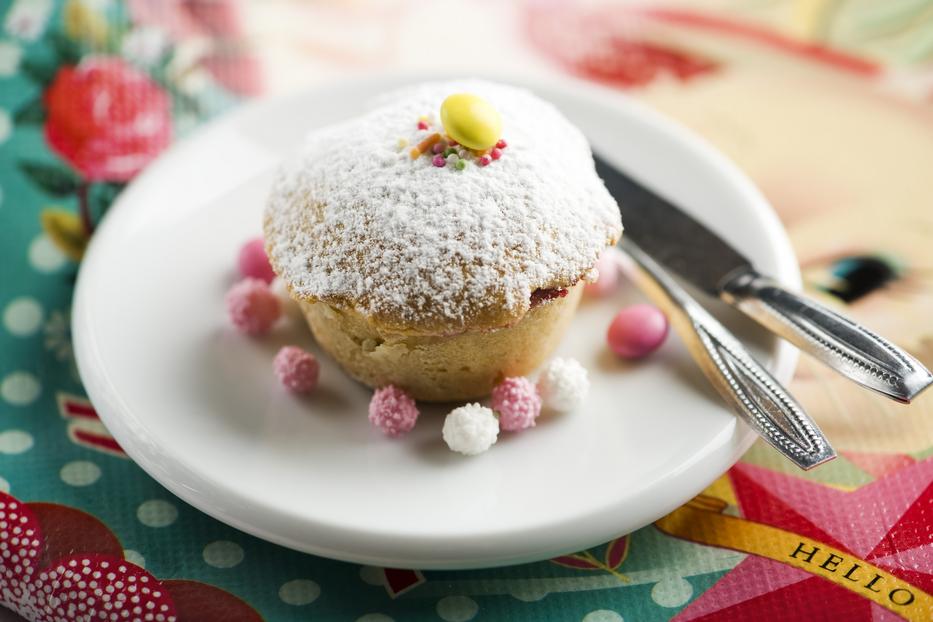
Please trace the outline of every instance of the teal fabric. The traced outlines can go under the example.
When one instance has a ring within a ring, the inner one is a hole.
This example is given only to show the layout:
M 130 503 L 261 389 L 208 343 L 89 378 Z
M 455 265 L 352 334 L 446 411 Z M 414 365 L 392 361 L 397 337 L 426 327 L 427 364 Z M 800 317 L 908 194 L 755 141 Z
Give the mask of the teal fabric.
M 243 599 L 268 621 L 329 620 L 400 621 L 513 620 L 610 622 L 667 620 L 742 559 L 743 555 L 675 540 L 650 526 L 632 535 L 629 554 L 614 574 L 604 569 L 572 568 L 548 561 L 516 567 L 464 572 L 426 572 L 423 583 L 393 598 L 383 584 L 381 571 L 301 554 L 258 540 L 212 519 L 175 498 L 127 458 L 71 440 L 68 431 L 74 420 L 63 416 L 60 401 L 84 396 L 71 353 L 69 310 L 78 264 L 64 252 L 83 241 L 74 239 L 79 203 L 75 185 L 87 184 L 89 216 L 97 221 L 123 182 L 82 180 L 80 171 L 50 148 L 43 131 L 48 119 L 40 97 L 57 70 L 80 57 L 103 52 L 66 34 L 67 17 L 58 3 L 44 14 L 46 2 L 0 3 L 5 30 L 0 36 L 0 306 L 3 322 L 0 326 L 0 486 L 24 502 L 47 501 L 84 510 L 104 523 L 119 538 L 128 558 L 162 579 L 190 579 L 214 585 Z M 234 104 L 238 99 L 215 81 L 195 93 L 174 93 L 165 78 L 165 60 L 147 69 L 172 97 L 176 135 Z M 120 5 L 115 2 L 104 16 L 113 28 L 110 37 L 125 37 L 135 26 Z M 18 11 L 43 22 L 37 36 L 20 35 L 9 17 Z M 596 547 L 590 554 L 602 560 L 606 547 Z M 281 587 L 295 580 L 304 580 L 290 591 Z M 62 222 L 45 222 L 56 213 Z

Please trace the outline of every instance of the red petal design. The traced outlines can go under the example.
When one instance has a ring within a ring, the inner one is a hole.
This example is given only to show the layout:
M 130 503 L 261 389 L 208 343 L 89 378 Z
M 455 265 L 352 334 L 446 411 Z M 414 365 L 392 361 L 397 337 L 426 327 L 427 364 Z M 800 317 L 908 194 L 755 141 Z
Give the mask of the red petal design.
M 405 592 L 425 582 L 425 579 L 421 572 L 416 570 L 389 568 L 383 568 L 386 590 L 391 598 L 395 598 Z
M 223 590 L 197 581 L 181 580 L 166 580 L 161 583 L 169 593 L 174 602 L 179 622 L 227 622 L 231 621 L 244 622 L 263 622 L 262 617 L 249 605 L 237 597 Z
M 609 568 L 615 570 L 621 565 L 627 556 L 629 548 L 630 537 L 627 535 L 616 539 L 609 543 L 606 551 L 605 558 L 606 563 Z
M 552 562 L 562 566 L 578 569 L 593 570 L 599 569 L 599 566 L 590 560 L 580 556 L 574 555 L 564 556 L 551 559 Z
M 4 588 L 0 592 L 0 603 L 24 615 L 28 615 L 32 611 L 29 605 L 31 591 L 30 586 L 38 570 L 41 566 L 39 562 L 43 547 L 43 537 L 41 524 L 30 508 L 7 494 L 0 492 L 0 585 Z
M 79 619 L 98 620 L 103 616 L 108 619 L 115 614 L 127 622 L 142 622 L 146 614 L 161 615 L 165 622 L 178 622 L 173 600 L 161 583 L 145 570 L 120 558 L 107 555 L 83 554 L 62 558 L 41 572 L 34 583 L 35 606 L 38 614 L 34 622 L 56 622 Z
M 44 568 L 54 561 L 64 557 L 83 553 L 104 555 L 122 559 L 124 551 L 119 541 L 109 528 L 94 516 L 77 509 L 57 504 L 35 502 L 25 504 L 35 515 L 41 527 L 44 538 L 44 546 L 38 568 Z

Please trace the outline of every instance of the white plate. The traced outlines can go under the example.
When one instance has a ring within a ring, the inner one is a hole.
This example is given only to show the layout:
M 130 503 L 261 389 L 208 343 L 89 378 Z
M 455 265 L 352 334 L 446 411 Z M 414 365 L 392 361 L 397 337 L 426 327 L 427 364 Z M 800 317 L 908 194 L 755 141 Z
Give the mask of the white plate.
M 320 390 L 307 400 L 290 397 L 275 382 L 270 361 L 280 344 L 295 343 L 314 349 L 309 332 L 294 318 L 268 338 L 256 341 L 236 333 L 227 325 L 222 296 L 234 277 L 235 254 L 243 241 L 260 233 L 260 217 L 272 170 L 309 129 L 358 113 L 369 96 L 400 84 L 398 76 L 350 82 L 246 106 L 171 149 L 125 191 L 96 234 L 80 271 L 74 307 L 76 357 L 84 383 L 107 428 L 132 458 L 169 490 L 204 512 L 256 536 L 306 552 L 368 564 L 429 569 L 489 566 L 536 560 L 593 546 L 651 522 L 688 500 L 734 463 L 754 438 L 722 405 L 675 337 L 643 364 L 618 362 L 604 347 L 604 332 L 615 309 L 641 298 L 630 285 L 610 300 L 583 305 L 559 352 L 579 359 L 590 370 L 592 389 L 584 410 L 540 422 L 534 430 L 502 438 L 487 454 L 469 459 L 450 452 L 441 440 L 442 411 L 427 408 L 415 431 L 402 440 L 389 440 L 370 427 L 366 415 L 370 391 L 346 378 L 331 360 L 324 358 Z M 621 97 L 582 84 L 571 89 L 534 85 L 539 94 L 557 105 L 588 134 L 595 146 L 633 173 L 657 186 L 742 248 L 762 269 L 792 288 L 800 284 L 796 264 L 784 232 L 764 199 L 735 167 L 695 137 Z M 756 351 L 780 380 L 789 379 L 796 361 L 794 350 L 752 331 L 759 342 Z M 730 314 L 726 322 L 742 332 L 748 327 Z

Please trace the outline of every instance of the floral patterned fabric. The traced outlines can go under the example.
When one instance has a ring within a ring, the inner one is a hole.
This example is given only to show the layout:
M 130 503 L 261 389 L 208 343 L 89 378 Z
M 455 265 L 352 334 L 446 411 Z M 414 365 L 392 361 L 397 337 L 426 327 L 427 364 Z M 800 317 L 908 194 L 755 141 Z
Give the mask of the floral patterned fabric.
M 930 620 L 933 616 L 933 428 L 929 395 L 907 410 L 854 389 L 805 359 L 792 387 L 841 451 L 841 458 L 804 476 L 760 443 L 696 499 L 650 526 L 590 550 L 519 567 L 455 572 L 373 568 L 307 556 L 253 538 L 201 514 L 174 497 L 127 459 L 86 400 L 72 358 L 69 311 L 77 265 L 95 228 L 123 187 L 173 141 L 251 95 L 363 66 L 424 65 L 425 45 L 448 30 L 467 4 L 438 9 L 398 0 L 365 7 L 336 2 L 235 3 L 225 0 L 0 0 L 0 604 L 30 621 L 117 620 L 235 621 L 348 620 L 362 622 L 513 620 L 605 622 L 667 620 Z M 789 228 L 810 291 L 896 339 L 929 365 L 933 364 L 929 318 L 933 310 L 932 220 L 924 197 L 933 196 L 929 128 L 933 120 L 927 63 L 933 28 L 908 0 L 885 3 L 886 13 L 861 1 L 740 3 L 706 0 L 687 8 L 672 2 L 636 9 L 614 3 L 564 2 L 469 3 L 491 30 L 474 50 L 476 63 L 498 67 L 515 57 L 514 69 L 571 74 L 622 89 L 700 132 L 741 165 L 760 184 Z

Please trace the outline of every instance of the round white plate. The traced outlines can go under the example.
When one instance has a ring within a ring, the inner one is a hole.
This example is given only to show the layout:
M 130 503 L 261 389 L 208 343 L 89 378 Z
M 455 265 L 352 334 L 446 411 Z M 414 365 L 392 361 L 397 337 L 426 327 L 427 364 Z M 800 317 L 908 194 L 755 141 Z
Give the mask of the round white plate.
M 234 331 L 227 323 L 222 296 L 235 277 L 235 257 L 241 242 L 260 233 L 262 210 L 274 165 L 296 148 L 307 130 L 356 114 L 369 97 L 410 79 L 387 77 L 354 81 L 246 106 L 170 149 L 124 192 L 97 232 L 81 268 L 74 306 L 74 336 L 80 373 L 103 422 L 129 455 L 169 490 L 204 512 L 256 536 L 309 553 L 375 565 L 429 569 L 491 566 L 541 559 L 590 547 L 653 521 L 691 498 L 734 463 L 754 439 L 712 392 L 675 336 L 647 361 L 632 365 L 615 359 L 604 346 L 604 333 L 614 311 L 641 298 L 630 284 L 609 300 L 584 303 L 558 353 L 578 358 L 589 370 L 593 386 L 585 407 L 570 415 L 542 419 L 536 428 L 518 435 L 503 435 L 490 452 L 470 459 L 450 452 L 441 440 L 442 408 L 425 408 L 416 430 L 401 440 L 388 440 L 369 425 L 366 414 L 370 390 L 348 379 L 330 358 L 323 357 L 320 389 L 310 398 L 289 396 L 274 380 L 271 361 L 279 346 L 294 342 L 318 352 L 300 318 L 291 317 L 266 339 L 250 339 Z M 737 169 L 698 139 L 630 101 L 590 86 L 559 87 L 531 86 L 562 109 L 589 136 L 595 147 L 632 173 L 663 190 L 741 248 L 765 271 L 790 287 L 800 285 L 796 264 L 784 232 L 764 199 Z M 752 329 L 754 349 L 780 380 L 789 380 L 795 363 L 794 351 Z M 743 335 L 749 326 L 728 314 L 724 320 Z

